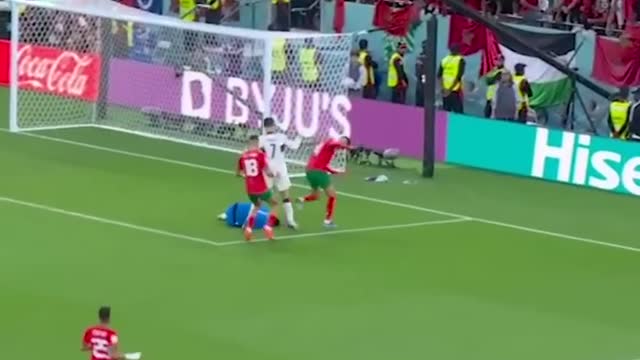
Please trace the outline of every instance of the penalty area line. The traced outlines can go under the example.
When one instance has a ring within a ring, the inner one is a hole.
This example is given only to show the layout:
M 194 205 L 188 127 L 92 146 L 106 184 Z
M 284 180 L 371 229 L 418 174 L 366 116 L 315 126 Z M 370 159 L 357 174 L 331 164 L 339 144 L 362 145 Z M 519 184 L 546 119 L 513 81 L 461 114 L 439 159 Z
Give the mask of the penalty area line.
M 138 225 L 127 222 L 111 219 L 74 211 L 67 210 L 38 203 L 30 202 L 8 197 L 0 197 L 0 202 L 11 204 L 80 219 L 114 226 L 151 234 L 213 246 L 220 247 L 244 244 L 249 244 L 244 240 L 238 241 L 218 242 L 202 238 L 145 226 Z M 458 218 L 454 219 L 436 220 L 403 224 L 379 226 L 337 230 L 327 230 L 322 232 L 304 233 L 288 235 L 276 237 L 276 241 L 283 240 L 291 240 L 316 237 L 328 236 L 342 234 L 368 232 L 397 229 L 425 226 L 458 223 L 473 220 L 466 218 Z M 250 243 L 269 241 L 266 239 L 256 239 Z
M 7 197 L 0 197 L 0 202 L 3 202 L 29 208 L 35 209 L 90 221 L 138 231 L 192 242 L 214 246 L 219 246 L 221 243 L 201 238 L 192 236 L 163 230 L 129 223 L 121 221 L 106 218 L 73 211 L 66 210 L 54 207 L 36 203 L 24 201 Z
M 324 231 L 320 232 L 305 233 L 280 236 L 276 236 L 274 242 L 285 240 L 296 240 L 308 238 L 330 236 L 334 235 L 369 232 L 419 227 L 426 226 L 431 226 L 466 222 L 473 221 L 468 218 L 456 218 L 454 219 L 436 220 L 402 224 L 367 227 L 347 229 L 335 230 L 328 229 Z M 219 242 L 216 246 L 222 246 L 247 245 L 259 242 L 269 242 L 270 240 L 264 238 L 260 238 L 248 242 L 244 240 L 238 241 Z

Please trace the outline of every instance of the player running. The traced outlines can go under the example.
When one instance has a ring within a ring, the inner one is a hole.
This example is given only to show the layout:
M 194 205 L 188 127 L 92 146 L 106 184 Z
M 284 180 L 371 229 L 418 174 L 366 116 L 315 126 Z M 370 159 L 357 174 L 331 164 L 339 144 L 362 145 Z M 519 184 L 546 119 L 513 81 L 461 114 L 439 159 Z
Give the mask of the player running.
M 244 234 L 247 241 L 251 240 L 256 217 L 264 201 L 271 205 L 271 211 L 268 224 L 262 228 L 268 240 L 273 240 L 274 236 L 273 228 L 269 225 L 276 216 L 276 211 L 277 202 L 273 199 L 272 194 L 267 183 L 266 176 L 272 176 L 274 175 L 269 167 L 266 154 L 260 148 L 258 135 L 253 135 L 249 137 L 248 149 L 242 153 L 238 161 L 237 175 L 245 178 L 246 190 L 249 198 L 253 205 L 244 229 Z
M 309 195 L 296 199 L 300 203 L 315 201 L 319 198 L 320 189 L 323 189 L 327 197 L 326 212 L 324 223 L 325 227 L 335 227 L 333 220 L 337 193 L 331 182 L 330 174 L 337 174 L 341 171 L 331 168 L 330 164 L 337 150 L 346 149 L 351 149 L 351 142 L 348 136 L 343 136 L 338 139 L 329 139 L 318 145 L 317 145 L 309 159 L 306 170 L 306 178 L 312 190 Z
M 291 188 L 291 184 L 285 159 L 284 151 L 288 148 L 295 150 L 299 148 L 301 143 L 301 138 L 297 138 L 295 141 L 291 141 L 285 134 L 278 132 L 275 120 L 270 117 L 264 118 L 263 125 L 266 133 L 259 137 L 260 147 L 267 155 L 271 169 L 276 176 L 268 179 L 270 188 L 274 187 L 280 194 L 282 201 L 282 205 L 284 209 L 287 226 L 294 229 L 298 227 L 294 218 L 294 213 L 290 198 L 289 189 Z
M 82 351 L 91 351 L 91 360 L 137 360 L 141 358 L 141 353 L 131 353 L 123 354 L 118 351 L 118 336 L 116 331 L 110 327 L 110 321 L 111 309 L 107 306 L 103 306 L 98 310 L 99 323 L 86 329 L 82 341 Z

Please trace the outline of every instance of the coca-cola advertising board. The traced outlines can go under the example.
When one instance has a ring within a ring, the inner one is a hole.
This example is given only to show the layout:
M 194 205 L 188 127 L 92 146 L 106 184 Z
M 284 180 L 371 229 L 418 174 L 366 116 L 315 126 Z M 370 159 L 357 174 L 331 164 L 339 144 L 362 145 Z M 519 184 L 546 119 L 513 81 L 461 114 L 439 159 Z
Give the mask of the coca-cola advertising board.
M 256 127 L 260 121 L 252 109 L 260 110 L 264 108 L 261 83 L 235 77 L 217 76 L 215 83 L 209 76 L 198 72 L 187 72 L 181 77 L 175 77 L 175 68 L 121 59 L 112 59 L 109 65 L 108 104 L 137 109 L 148 107 L 216 122 L 241 123 Z M 277 108 L 272 108 L 282 128 L 306 137 L 350 135 L 355 144 L 375 149 L 398 148 L 401 154 L 408 157 L 421 158 L 423 154 L 423 109 L 418 107 L 315 92 L 288 87 L 276 87 L 274 97 Z M 436 117 L 436 159 L 444 162 L 446 149 L 447 114 L 439 111 Z M 224 85 L 228 91 L 223 90 Z
M 18 61 L 18 68 L 19 88 L 21 89 L 53 94 L 69 98 L 75 98 L 94 102 L 98 96 L 100 80 L 101 58 L 96 54 L 84 54 L 48 47 L 28 45 L 21 44 L 19 48 Z M 8 85 L 10 78 L 9 74 L 10 60 L 10 42 L 0 40 L 0 85 Z

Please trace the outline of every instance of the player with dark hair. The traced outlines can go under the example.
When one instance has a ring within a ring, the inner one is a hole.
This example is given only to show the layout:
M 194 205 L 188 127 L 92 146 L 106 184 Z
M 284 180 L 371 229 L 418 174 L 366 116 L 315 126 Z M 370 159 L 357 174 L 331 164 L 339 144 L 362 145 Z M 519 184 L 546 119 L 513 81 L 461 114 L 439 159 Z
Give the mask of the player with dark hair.
M 253 205 L 250 213 L 244 228 L 244 234 L 247 241 L 251 240 L 257 214 L 262 206 L 263 201 L 271 205 L 271 211 L 268 223 L 262 228 L 268 240 L 272 240 L 274 237 L 273 229 L 269 224 L 273 222 L 276 217 L 276 211 L 277 203 L 273 197 L 266 180 L 266 176 L 274 176 L 268 163 L 266 154 L 260 148 L 258 135 L 253 135 L 249 137 L 247 150 L 242 153 L 238 161 L 237 172 L 238 176 L 244 177 L 248 196 Z
M 264 134 L 259 137 L 260 143 L 260 147 L 267 155 L 271 171 L 272 171 L 275 177 L 267 179 L 271 189 L 275 188 L 281 196 L 282 204 L 284 210 L 287 227 L 295 229 L 297 226 L 294 216 L 293 207 L 291 203 L 289 190 L 291 187 L 291 183 L 286 162 L 285 155 L 286 149 L 296 150 L 300 147 L 302 139 L 300 137 L 294 140 L 290 140 L 284 133 L 280 132 L 274 118 L 268 117 L 263 120 Z
M 116 331 L 110 327 L 111 313 L 111 308 L 108 306 L 101 306 L 98 311 L 99 323 L 86 329 L 83 336 L 82 345 L 82 351 L 91 351 L 91 360 L 137 360 L 141 358 L 141 353 L 131 353 L 123 354 L 118 351 L 118 336 Z
M 348 150 L 352 150 L 350 137 L 343 136 L 338 139 L 329 139 L 318 145 L 316 147 L 307 164 L 306 177 L 311 189 L 311 193 L 304 197 L 298 198 L 299 203 L 316 201 L 319 197 L 320 189 L 324 190 L 327 197 L 326 212 L 324 223 L 325 227 L 335 227 L 333 220 L 337 193 L 331 182 L 331 174 L 338 174 L 341 172 L 332 168 L 330 164 L 336 152 L 341 149 Z

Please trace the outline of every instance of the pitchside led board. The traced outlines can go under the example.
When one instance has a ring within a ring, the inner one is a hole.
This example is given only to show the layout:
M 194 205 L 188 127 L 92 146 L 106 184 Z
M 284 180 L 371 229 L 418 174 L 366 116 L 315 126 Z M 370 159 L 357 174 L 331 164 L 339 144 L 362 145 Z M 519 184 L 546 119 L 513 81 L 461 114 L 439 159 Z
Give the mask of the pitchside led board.
M 627 194 L 640 196 L 640 144 L 587 135 L 483 119 L 449 113 L 446 156 L 446 162 L 507 173 L 590 187 Z

